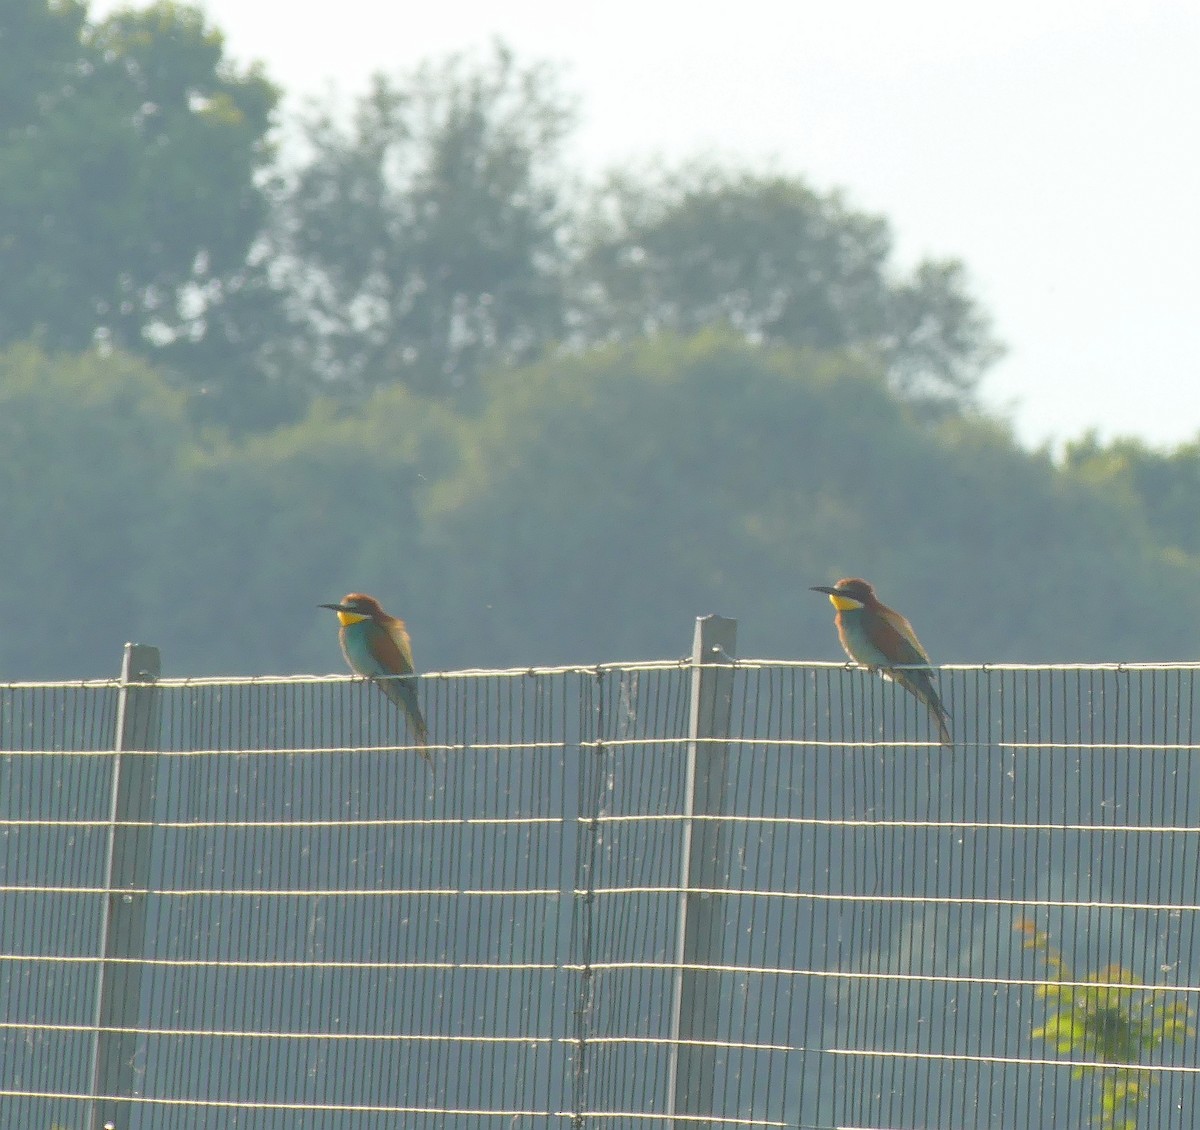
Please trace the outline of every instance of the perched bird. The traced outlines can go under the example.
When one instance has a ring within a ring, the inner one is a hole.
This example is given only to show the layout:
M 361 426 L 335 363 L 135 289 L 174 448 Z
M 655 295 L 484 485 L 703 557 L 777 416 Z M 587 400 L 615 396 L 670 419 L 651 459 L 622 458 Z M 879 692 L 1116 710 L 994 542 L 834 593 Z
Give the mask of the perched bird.
M 827 594 L 836 611 L 835 621 L 842 647 L 852 660 L 898 683 L 925 704 L 938 727 L 942 744 L 953 748 L 953 740 L 948 726 L 949 716 L 934 686 L 930 660 L 907 619 L 878 600 L 871 584 L 861 578 L 842 578 L 833 587 L 813 586 L 811 590 Z
M 339 639 L 345 659 L 353 671 L 374 681 L 384 694 L 404 711 L 422 755 L 430 761 L 426 750 L 427 728 L 417 700 L 411 643 L 404 621 L 387 614 L 375 598 L 361 593 L 349 593 L 340 603 L 319 605 L 336 612 L 340 623 Z

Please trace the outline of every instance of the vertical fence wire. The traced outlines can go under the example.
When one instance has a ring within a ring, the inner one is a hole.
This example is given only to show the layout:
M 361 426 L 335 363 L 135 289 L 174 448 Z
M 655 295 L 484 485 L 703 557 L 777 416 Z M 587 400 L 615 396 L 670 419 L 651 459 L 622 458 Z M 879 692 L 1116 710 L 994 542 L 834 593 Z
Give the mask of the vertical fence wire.
M 553 1126 L 666 1129 L 686 773 L 689 664 L 666 663 L 523 672 L 477 672 L 421 678 L 432 766 L 413 747 L 403 716 L 370 684 L 348 679 L 162 681 L 161 723 L 136 1053 L 128 1130 Z M 959 667 L 939 673 L 956 747 L 943 749 L 922 705 L 900 688 L 842 664 L 736 663 L 726 774 L 720 958 L 707 972 L 722 1001 L 713 1047 L 712 1125 L 987 1130 L 1087 1125 L 1185 1130 L 1196 1124 L 1200 995 L 1200 804 L 1195 666 Z M 85 1125 L 118 689 L 115 682 L 0 686 L 0 1099 L 7 1124 L 43 1128 Z

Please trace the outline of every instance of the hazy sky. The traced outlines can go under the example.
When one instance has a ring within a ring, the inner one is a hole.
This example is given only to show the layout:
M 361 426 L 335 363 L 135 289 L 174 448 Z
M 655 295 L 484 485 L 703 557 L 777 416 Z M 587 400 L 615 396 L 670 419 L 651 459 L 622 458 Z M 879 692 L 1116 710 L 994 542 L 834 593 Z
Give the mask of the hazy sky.
M 1166 444 L 1196 437 L 1200 428 L 1200 5 L 1194 0 L 1014 0 L 984 7 L 955 0 L 746 1 L 716 4 L 676 0 L 524 0 L 399 3 L 394 0 L 345 0 L 313 7 L 262 0 L 210 0 L 203 5 L 238 62 L 260 59 L 289 96 L 285 111 L 330 87 L 356 94 L 373 71 L 401 69 L 432 55 L 479 47 L 499 35 L 527 62 L 540 58 L 558 64 L 583 107 L 574 156 L 588 170 L 656 154 L 675 159 L 704 152 L 802 173 L 817 189 L 843 188 L 854 205 L 889 217 L 905 262 L 924 255 L 960 257 L 1010 353 L 985 379 L 988 403 L 1009 407 L 1024 439 L 1071 438 L 1090 428 Z M 118 6 L 108 0 L 92 0 L 95 18 Z

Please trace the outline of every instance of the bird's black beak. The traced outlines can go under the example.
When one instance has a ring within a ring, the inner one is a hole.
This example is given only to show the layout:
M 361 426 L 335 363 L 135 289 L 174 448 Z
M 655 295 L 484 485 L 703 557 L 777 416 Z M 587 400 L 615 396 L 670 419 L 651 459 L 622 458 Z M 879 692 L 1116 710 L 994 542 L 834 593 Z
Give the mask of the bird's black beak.
M 348 611 L 344 605 L 340 604 L 335 604 L 325 603 L 323 604 L 319 604 L 318 607 L 327 609 L 339 612 Z
M 840 591 L 835 588 L 827 586 L 810 586 L 810 591 L 814 591 L 829 595 L 838 595 Z

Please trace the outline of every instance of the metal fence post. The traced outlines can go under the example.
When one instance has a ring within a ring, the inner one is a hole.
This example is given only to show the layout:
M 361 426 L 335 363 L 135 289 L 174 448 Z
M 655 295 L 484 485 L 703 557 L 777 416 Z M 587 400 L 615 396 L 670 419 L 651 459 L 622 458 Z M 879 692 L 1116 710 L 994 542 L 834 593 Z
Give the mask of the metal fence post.
M 676 974 L 671 1030 L 671 1050 L 667 1098 L 669 1118 L 698 1115 L 682 1125 L 708 1125 L 713 1099 L 715 1048 L 708 1042 L 716 1038 L 722 994 L 720 976 L 702 967 L 721 964 L 724 926 L 723 903 L 721 896 L 694 892 L 723 887 L 727 877 L 725 834 L 721 820 L 692 818 L 723 816 L 727 758 L 726 742 L 731 724 L 733 678 L 732 664 L 736 655 L 736 621 L 713 615 L 697 618 L 694 637 L 680 886 L 681 893 L 676 958 L 680 968 Z
M 98 1130 L 110 1125 L 119 1130 L 127 1126 L 128 1097 L 134 1095 L 138 1072 L 138 1037 L 134 1031 L 140 1017 L 142 968 L 136 963 L 143 956 L 147 906 L 144 892 L 148 885 L 157 758 L 144 755 L 156 750 L 160 734 L 161 702 L 154 684 L 160 672 L 159 649 L 142 644 L 125 644 L 115 734 L 109 833 L 105 873 L 106 896 L 101 926 L 101 950 L 95 1012 L 96 1031 L 90 1082 L 92 1101 L 91 1129 Z

